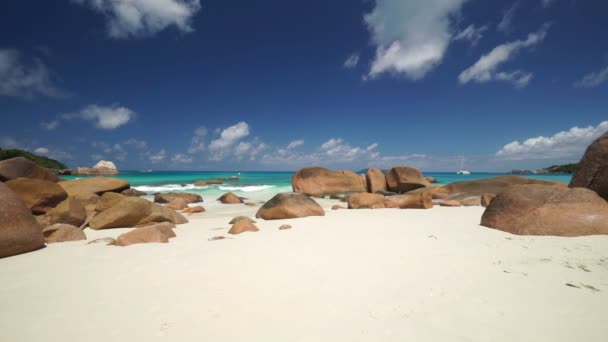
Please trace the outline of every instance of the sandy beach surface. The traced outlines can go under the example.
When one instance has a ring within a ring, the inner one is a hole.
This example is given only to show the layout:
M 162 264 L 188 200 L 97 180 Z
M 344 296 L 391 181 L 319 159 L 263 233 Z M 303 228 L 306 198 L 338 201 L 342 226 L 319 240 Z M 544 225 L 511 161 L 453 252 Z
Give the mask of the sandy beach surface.
M 229 220 L 236 215 L 254 216 L 258 207 L 249 208 L 242 205 L 204 204 L 209 212 L 189 216 L 190 223 L 175 228 L 177 236 L 166 244 L 147 244 L 119 247 L 97 244 L 87 245 L 84 241 L 52 244 L 42 250 L 0 260 L 0 329 L 3 341 L 425 341 L 608 341 L 608 236 L 570 238 L 516 236 L 479 226 L 483 207 L 448 208 L 439 206 L 429 210 L 327 210 L 336 201 L 322 200 L 327 216 L 275 221 L 256 220 L 261 232 L 228 236 Z M 86 230 L 88 239 L 117 236 L 129 229 Z M 291 224 L 293 229 L 277 230 L 281 224 Z M 209 241 L 214 236 L 226 236 L 225 240 Z

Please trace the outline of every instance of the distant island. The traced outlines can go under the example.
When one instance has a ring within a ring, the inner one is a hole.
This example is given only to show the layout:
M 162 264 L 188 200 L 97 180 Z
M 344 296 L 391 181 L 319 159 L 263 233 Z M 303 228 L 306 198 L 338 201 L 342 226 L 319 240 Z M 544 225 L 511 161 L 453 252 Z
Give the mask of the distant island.
M 572 174 L 578 168 L 578 163 L 570 163 L 572 164 L 555 165 L 540 169 L 534 171 L 530 170 L 513 170 L 509 173 L 514 174 Z
M 34 154 L 28 151 L 17 149 L 9 149 L 5 150 L 0 148 L 0 161 L 17 157 L 23 157 L 28 159 L 32 161 L 41 166 L 52 169 L 61 170 L 69 168 L 64 164 L 54 159 Z

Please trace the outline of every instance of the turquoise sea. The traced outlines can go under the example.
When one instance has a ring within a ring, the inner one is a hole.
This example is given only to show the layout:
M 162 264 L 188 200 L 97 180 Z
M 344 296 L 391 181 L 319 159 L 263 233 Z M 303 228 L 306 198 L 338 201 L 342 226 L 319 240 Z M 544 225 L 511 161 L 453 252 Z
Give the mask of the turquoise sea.
M 126 180 L 136 189 L 148 192 L 150 194 L 158 192 L 186 192 L 197 193 L 208 198 L 219 197 L 224 193 L 230 191 L 242 197 L 260 200 L 266 200 L 278 193 L 291 191 L 291 178 L 294 172 L 245 172 L 171 171 L 156 171 L 150 172 L 128 171 L 112 177 Z M 455 182 L 473 180 L 505 175 L 504 173 L 474 173 L 470 175 L 458 175 L 453 172 L 428 172 L 424 175 L 434 177 L 443 185 Z M 526 177 L 568 183 L 572 175 L 523 175 Z M 193 185 L 198 180 L 221 178 L 225 178 L 225 183 L 221 185 L 214 185 L 199 187 Z M 84 176 L 62 176 L 67 179 L 76 179 Z M 228 180 L 232 176 L 238 176 L 239 180 Z

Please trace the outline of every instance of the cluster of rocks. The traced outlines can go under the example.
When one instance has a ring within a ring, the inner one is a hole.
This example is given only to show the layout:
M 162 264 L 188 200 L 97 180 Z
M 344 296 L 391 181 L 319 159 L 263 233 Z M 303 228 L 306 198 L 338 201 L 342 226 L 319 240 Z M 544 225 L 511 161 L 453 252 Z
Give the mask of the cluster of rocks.
M 119 172 L 116 166 L 113 162 L 101 160 L 97 164 L 92 167 L 77 167 L 76 169 L 68 170 L 63 170 L 59 171 L 59 175 L 115 175 L 119 173 Z
M 194 183 L 195 186 L 219 185 L 224 184 L 226 178 L 222 177 L 217 178 L 200 180 L 199 180 Z M 231 176 L 226 179 L 233 181 L 238 180 L 239 180 L 239 176 Z
M 186 218 L 168 205 L 165 206 L 137 197 L 146 193 L 131 189 L 128 182 L 114 178 L 96 177 L 65 181 L 57 177 L 53 172 L 21 157 L 0 161 L 0 231 L 0 258 L 31 251 L 44 247 L 45 243 L 86 240 L 85 228 L 98 229 L 140 227 L 146 227 L 146 230 L 137 230 L 121 235 L 116 241 L 115 245 L 124 246 L 137 242 L 166 242 L 164 236 L 170 235 L 168 229 L 174 228 L 176 224 L 182 224 L 188 222 Z M 196 208 L 187 208 L 194 212 Z

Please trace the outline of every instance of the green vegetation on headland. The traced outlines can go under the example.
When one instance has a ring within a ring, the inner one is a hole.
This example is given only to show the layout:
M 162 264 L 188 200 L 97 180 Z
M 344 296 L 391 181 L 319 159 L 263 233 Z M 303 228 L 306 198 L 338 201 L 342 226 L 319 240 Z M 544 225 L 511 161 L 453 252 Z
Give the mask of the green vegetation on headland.
M 578 168 L 578 163 L 570 163 L 572 164 L 555 165 L 540 169 L 535 171 L 527 170 L 514 170 L 509 173 L 516 174 L 572 174 Z
M 68 167 L 64 164 L 56 160 L 47 157 L 36 155 L 30 152 L 18 149 L 12 149 L 4 150 L 0 148 L 0 161 L 17 157 L 23 157 L 28 159 L 32 161 L 41 166 L 52 169 L 67 169 Z

